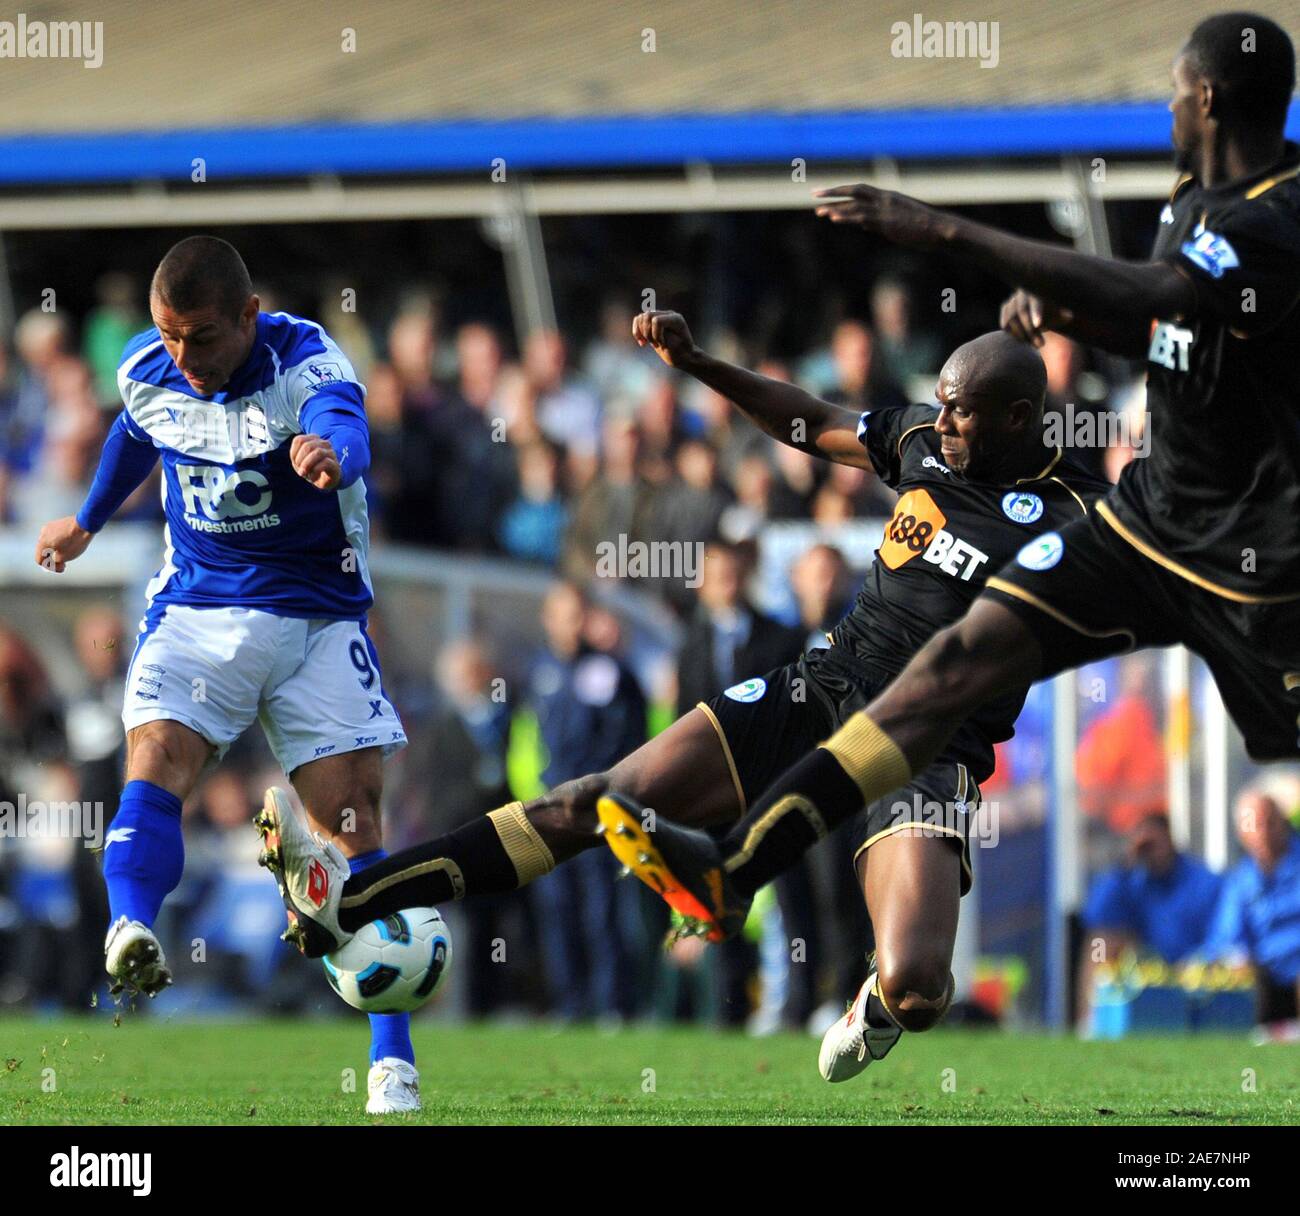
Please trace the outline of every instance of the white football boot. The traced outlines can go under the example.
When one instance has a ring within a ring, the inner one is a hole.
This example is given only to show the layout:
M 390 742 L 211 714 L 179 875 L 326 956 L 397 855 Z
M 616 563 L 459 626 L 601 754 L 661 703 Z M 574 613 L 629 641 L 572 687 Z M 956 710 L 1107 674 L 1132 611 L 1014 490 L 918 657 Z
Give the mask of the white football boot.
M 262 808 L 253 819 L 264 846 L 258 860 L 275 878 L 286 908 L 289 926 L 281 936 L 310 958 L 323 957 L 345 944 L 354 935 L 343 930 L 338 921 L 343 888 L 350 875 L 348 862 L 338 847 L 309 830 L 299 818 L 285 790 L 273 786 L 266 791 Z
M 877 983 L 877 972 L 873 971 L 867 978 L 845 1014 L 838 1019 L 824 1035 L 819 1054 L 819 1070 L 822 1078 L 831 1083 L 844 1081 L 859 1074 L 874 1060 L 882 1060 L 902 1035 L 901 1028 L 892 1023 L 885 1027 L 872 1026 L 867 1019 L 867 1002 Z
M 132 993 L 142 992 L 152 998 L 173 982 L 172 975 L 167 967 L 162 949 L 152 930 L 141 922 L 132 920 L 122 915 L 110 926 L 105 943 L 105 967 L 112 981 L 109 990 L 111 995 L 117 996 L 125 991 Z
M 420 1111 L 419 1074 L 412 1064 L 394 1057 L 385 1057 L 373 1064 L 368 1073 L 368 1096 L 366 1114 L 388 1114 Z

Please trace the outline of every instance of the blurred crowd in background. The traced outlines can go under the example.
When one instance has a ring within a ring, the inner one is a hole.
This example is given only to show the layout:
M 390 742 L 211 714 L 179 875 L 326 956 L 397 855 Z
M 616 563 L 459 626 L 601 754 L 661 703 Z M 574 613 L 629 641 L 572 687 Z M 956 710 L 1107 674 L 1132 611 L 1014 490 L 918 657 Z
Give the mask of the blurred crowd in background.
M 887 516 L 895 497 L 870 472 L 825 464 L 766 438 L 720 395 L 675 374 L 629 339 L 633 305 L 611 298 L 585 340 L 541 328 L 520 345 L 485 320 L 447 325 L 438 293 L 411 288 L 377 327 L 336 306 L 318 314 L 365 381 L 373 454 L 368 480 L 373 542 L 515 559 L 555 577 L 541 609 L 545 641 L 504 696 L 497 685 L 511 638 L 464 636 L 447 645 L 423 673 L 402 672 L 395 682 L 411 745 L 389 766 L 385 814 L 389 848 L 431 838 L 508 801 L 613 763 L 700 699 L 796 657 L 847 611 L 863 574 L 834 542 L 808 546 L 786 572 L 793 594 L 785 613 L 766 615 L 750 594 L 766 528 L 782 521 L 811 521 L 826 528 Z M 458 1012 L 471 1016 L 541 1016 L 619 1024 L 639 1017 L 704 1018 L 761 1031 L 833 1020 L 864 975 L 871 935 L 844 848 L 834 839 L 764 895 L 744 939 L 714 951 L 689 938 L 664 954 L 665 911 L 637 882 L 619 882 L 606 850 L 595 850 L 520 893 L 454 906 Z M 1083 734 L 1077 766 L 1098 865 L 1118 863 L 1123 874 L 1087 903 L 1087 929 L 1170 957 L 1195 953 L 1214 928 L 1223 949 L 1253 954 L 1278 997 L 1300 977 L 1300 853 L 1285 796 L 1262 829 L 1238 827 L 1249 873 L 1220 883 L 1184 866 L 1159 837 L 1166 820 L 1164 749 L 1149 669 L 1138 668 Z M 258 868 L 250 815 L 266 784 L 284 784 L 259 736 L 250 732 L 186 804 L 187 871 L 160 924 L 179 985 L 166 999 L 196 1008 L 344 1013 L 317 971 L 276 940 L 283 916 L 273 885 Z M 61 310 L 25 312 L 0 350 L 0 521 L 34 535 L 42 522 L 78 508 L 119 402 L 115 367 L 126 339 L 146 326 L 143 282 L 116 272 L 97 282 L 97 305 L 74 321 Z M 41 654 L 0 616 L 0 798 L 81 799 L 114 811 L 122 764 L 121 687 L 135 629 L 108 602 L 83 610 L 72 635 L 80 681 L 56 688 Z M 100 986 L 105 907 L 95 852 L 60 839 L 0 843 L 0 1005 L 87 1007 Z M 928 399 L 953 335 L 917 325 L 914 289 L 904 275 L 878 275 L 861 316 L 841 315 L 803 356 L 776 359 L 735 331 L 696 332 L 707 349 L 855 410 Z M 646 689 L 625 657 L 620 619 L 588 594 L 600 542 L 618 539 L 707 545 L 701 585 L 666 577 L 639 587 L 664 599 L 681 622 L 683 644 L 668 680 Z M 1142 394 L 1066 339 L 1051 335 L 1045 348 L 1051 408 L 1122 409 L 1141 416 Z M 156 473 L 117 518 L 161 522 Z M 1112 448 L 1081 453 L 1113 480 L 1131 451 Z M 1240 892 L 1251 885 L 1274 892 L 1267 927 Z M 1235 912 L 1216 912 L 1221 887 L 1237 890 Z M 264 309 L 276 309 L 275 291 L 262 289 Z M 1177 942 L 1160 936 L 1176 920 Z

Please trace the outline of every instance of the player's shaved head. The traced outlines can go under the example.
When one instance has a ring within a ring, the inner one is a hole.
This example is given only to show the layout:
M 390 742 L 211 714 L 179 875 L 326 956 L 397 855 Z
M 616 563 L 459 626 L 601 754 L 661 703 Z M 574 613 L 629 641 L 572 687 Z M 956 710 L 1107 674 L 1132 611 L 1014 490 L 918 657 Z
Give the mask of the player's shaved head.
M 1007 331 L 999 330 L 984 334 L 958 347 L 949 358 L 945 367 L 961 379 L 967 391 L 993 403 L 1009 404 L 1022 399 L 1028 400 L 1040 414 L 1047 391 L 1047 375 L 1045 365 L 1036 348 L 1013 337 Z
M 234 247 L 220 238 L 201 235 L 187 238 L 172 246 L 158 265 L 151 282 L 150 295 L 174 313 L 183 315 L 214 307 L 233 319 L 240 315 L 252 294 L 251 280 L 243 259 Z
M 934 427 L 942 435 L 941 448 L 945 462 L 954 471 L 978 480 L 994 480 L 1011 471 L 1022 477 L 1037 471 L 1029 466 L 1042 460 L 1042 418 L 1047 386 L 1046 367 L 1036 349 L 1000 330 L 981 335 L 954 350 L 941 371 L 935 394 L 942 409 Z

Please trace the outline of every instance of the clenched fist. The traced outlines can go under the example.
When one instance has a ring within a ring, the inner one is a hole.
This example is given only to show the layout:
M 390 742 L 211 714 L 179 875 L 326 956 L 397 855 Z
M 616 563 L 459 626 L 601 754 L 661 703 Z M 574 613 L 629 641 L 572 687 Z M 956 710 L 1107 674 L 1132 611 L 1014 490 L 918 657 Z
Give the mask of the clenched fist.
M 664 310 L 654 310 L 638 313 L 632 322 L 632 334 L 640 347 L 649 344 L 667 365 L 674 368 L 685 368 L 692 360 L 697 351 L 691 333 L 683 316 L 676 312 Z
M 1062 326 L 1068 326 L 1075 318 L 1070 310 L 1053 305 L 1022 289 L 1017 289 L 1002 305 L 1000 317 L 1000 327 L 1008 331 L 1011 335 L 1036 347 L 1044 345 L 1044 330 L 1058 330 Z
M 290 457 L 294 471 L 319 490 L 326 491 L 336 489 L 341 481 L 341 469 L 339 460 L 330 442 L 320 436 L 312 434 L 298 434 L 291 440 Z
M 62 573 L 67 563 L 83 554 L 93 538 L 93 534 L 80 527 L 73 515 L 47 523 L 42 527 L 36 546 L 35 559 L 38 564 L 55 573 Z

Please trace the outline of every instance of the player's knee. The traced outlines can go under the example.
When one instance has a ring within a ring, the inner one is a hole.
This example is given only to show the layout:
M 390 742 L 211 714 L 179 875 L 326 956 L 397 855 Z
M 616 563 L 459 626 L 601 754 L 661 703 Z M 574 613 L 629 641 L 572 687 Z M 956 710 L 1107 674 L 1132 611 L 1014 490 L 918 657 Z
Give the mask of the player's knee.
M 903 952 L 892 959 L 882 955 L 877 958 L 879 991 L 888 1010 L 905 1030 L 915 1033 L 930 1029 L 943 1017 L 949 1003 L 951 978 L 949 960 L 935 951 Z
M 309 786 L 301 786 L 300 791 L 308 817 L 314 828 L 334 837 L 350 855 L 367 852 L 382 847 L 382 830 L 380 806 L 382 794 L 382 777 L 369 766 L 359 764 L 334 773 L 329 783 L 315 781 Z

